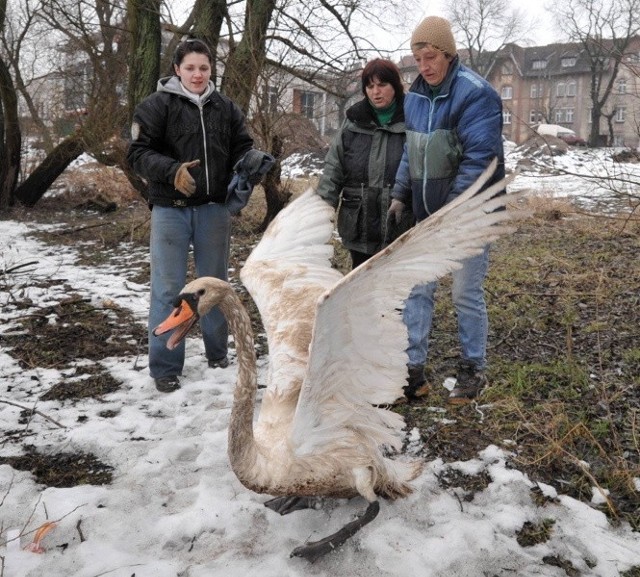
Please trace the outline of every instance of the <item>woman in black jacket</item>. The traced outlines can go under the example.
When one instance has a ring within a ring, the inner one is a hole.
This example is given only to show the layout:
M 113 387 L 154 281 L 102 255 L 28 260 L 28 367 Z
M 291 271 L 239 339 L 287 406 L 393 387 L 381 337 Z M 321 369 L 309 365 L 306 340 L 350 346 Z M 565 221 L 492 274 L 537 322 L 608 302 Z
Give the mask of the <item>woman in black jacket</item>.
M 354 268 L 361 264 L 413 224 L 412 207 L 407 207 L 398 222 L 387 217 L 395 176 L 403 151 L 405 132 L 403 104 L 404 90 L 399 70 L 393 62 L 381 59 L 374 59 L 365 66 L 361 76 L 361 87 L 364 98 L 346 111 L 346 119 L 326 155 L 323 173 L 316 190 L 320 196 L 338 210 L 338 231 L 342 244 L 349 250 Z
M 133 169 L 148 182 L 149 194 L 148 201 L 152 209 L 150 249 L 151 261 L 151 300 L 149 318 L 149 370 L 159 391 L 170 392 L 180 387 L 178 376 L 182 373 L 185 355 L 184 342 L 171 352 L 165 347 L 168 336 L 156 337 L 151 332 L 172 311 L 172 301 L 186 283 L 188 252 L 192 245 L 197 276 L 211 276 L 227 280 L 230 236 L 230 213 L 226 204 L 228 187 L 233 175 L 233 168 L 253 146 L 253 141 L 246 129 L 243 113 L 231 100 L 217 92 L 210 80 L 213 60 L 210 50 L 201 40 L 183 41 L 176 50 L 173 65 L 175 75 L 158 81 L 158 90 L 139 104 L 134 111 L 131 143 L 126 157 Z M 207 359 L 211 367 L 226 367 L 228 332 L 226 321 L 217 308 L 200 320 Z

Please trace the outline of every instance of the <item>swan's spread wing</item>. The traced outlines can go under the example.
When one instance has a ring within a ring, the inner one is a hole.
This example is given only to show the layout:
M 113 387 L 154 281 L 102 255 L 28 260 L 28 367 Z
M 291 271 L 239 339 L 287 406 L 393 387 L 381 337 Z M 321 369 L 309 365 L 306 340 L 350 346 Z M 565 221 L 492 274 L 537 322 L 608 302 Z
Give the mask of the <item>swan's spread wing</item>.
M 507 184 L 505 180 L 478 195 L 473 196 L 490 175 L 488 170 L 483 180 L 454 201 L 403 235 L 392 244 L 346 276 L 321 298 L 318 307 L 307 374 L 301 392 L 291 438 L 299 454 L 305 454 L 326 443 L 335 443 L 344 433 L 345 428 L 358 430 L 374 442 L 397 446 L 402 423 L 398 415 L 372 406 L 389 403 L 401 396 L 407 373 L 407 334 L 401 315 L 403 304 L 413 286 L 435 280 L 457 268 L 465 257 L 479 253 L 487 243 L 512 230 L 506 222 L 515 215 L 513 210 L 495 211 L 507 204 L 507 194 L 490 199 Z
M 281 211 L 270 225 L 250 255 L 240 273 L 241 280 L 250 293 L 259 310 L 268 340 L 270 362 L 268 380 L 268 395 L 288 396 L 295 407 L 307 364 L 310 341 L 318 297 L 334 285 L 343 275 L 330 267 L 334 247 L 329 243 L 333 232 L 334 209 L 312 191 L 308 190 Z

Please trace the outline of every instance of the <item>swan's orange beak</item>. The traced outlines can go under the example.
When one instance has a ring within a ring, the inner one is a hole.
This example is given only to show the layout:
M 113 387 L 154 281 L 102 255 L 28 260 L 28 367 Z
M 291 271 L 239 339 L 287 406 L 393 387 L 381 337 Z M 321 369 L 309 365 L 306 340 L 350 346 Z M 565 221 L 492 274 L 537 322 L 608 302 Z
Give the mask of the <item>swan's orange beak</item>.
M 167 342 L 167 348 L 171 350 L 175 348 L 186 336 L 189 331 L 199 319 L 198 313 L 185 298 L 180 298 L 178 303 L 170 315 L 152 331 L 156 337 L 176 328 L 176 330 L 170 337 Z

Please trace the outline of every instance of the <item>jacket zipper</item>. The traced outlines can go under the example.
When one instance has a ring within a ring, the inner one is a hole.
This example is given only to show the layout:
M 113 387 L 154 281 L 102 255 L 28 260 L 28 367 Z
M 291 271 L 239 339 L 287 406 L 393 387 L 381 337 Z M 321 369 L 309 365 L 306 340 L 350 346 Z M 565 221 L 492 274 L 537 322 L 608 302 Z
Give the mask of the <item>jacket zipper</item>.
M 204 120 L 204 103 L 200 102 L 198 105 L 200 115 L 200 119 L 203 138 L 205 172 L 206 180 L 206 194 L 208 198 L 210 195 L 210 181 L 209 174 L 208 151 L 206 133 L 205 125 Z
M 432 100 L 426 96 L 424 97 L 429 101 L 430 105 L 427 130 L 427 136 L 425 144 L 425 149 L 423 157 L 423 171 L 422 196 L 423 204 L 427 217 L 431 215 L 428 206 L 426 198 L 426 187 L 428 174 L 427 173 L 427 151 L 431 136 L 431 131 L 433 116 L 435 109 L 435 102 L 439 99 L 445 98 L 448 95 L 438 95 Z

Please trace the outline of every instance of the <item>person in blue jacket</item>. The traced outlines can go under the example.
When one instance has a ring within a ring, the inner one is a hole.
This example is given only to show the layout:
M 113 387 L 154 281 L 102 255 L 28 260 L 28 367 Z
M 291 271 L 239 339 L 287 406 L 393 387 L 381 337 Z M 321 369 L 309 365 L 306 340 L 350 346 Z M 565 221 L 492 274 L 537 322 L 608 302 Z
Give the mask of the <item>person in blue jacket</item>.
M 498 167 L 486 187 L 504 177 L 504 154 L 502 140 L 502 104 L 499 95 L 485 79 L 460 63 L 450 24 L 445 18 L 430 15 L 415 28 L 411 38 L 411 49 L 420 73 L 405 96 L 406 145 L 396 176 L 389 213 L 393 217 L 400 216 L 406 204 L 411 201 L 416 221 L 422 221 L 453 200 L 475 181 L 494 158 L 498 158 Z M 489 263 L 489 246 L 480 254 L 465 260 L 461 269 L 453 272 L 452 297 L 457 316 L 461 356 L 458 364 L 457 383 L 449 398 L 451 404 L 466 403 L 477 397 L 486 384 L 485 374 L 488 321 L 483 286 Z M 436 283 L 415 286 L 405 303 L 403 318 L 408 330 L 409 385 L 404 389 L 409 400 L 425 392 L 425 368 L 428 351 L 428 339 L 432 321 Z

